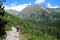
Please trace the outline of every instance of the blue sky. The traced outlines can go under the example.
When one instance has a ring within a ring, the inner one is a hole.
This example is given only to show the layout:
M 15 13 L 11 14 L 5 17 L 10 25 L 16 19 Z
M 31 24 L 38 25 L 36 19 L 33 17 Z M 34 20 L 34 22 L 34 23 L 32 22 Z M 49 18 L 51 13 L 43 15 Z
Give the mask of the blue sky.
M 31 5 L 37 4 L 42 5 L 44 5 L 50 8 L 55 8 L 60 7 L 60 0 L 5 0 L 7 1 L 3 4 L 6 6 L 6 9 L 12 9 L 20 11 L 24 9 L 26 6 Z M 14 9 L 14 7 L 15 7 L 15 8 Z M 19 8 L 21 9 L 18 9 Z

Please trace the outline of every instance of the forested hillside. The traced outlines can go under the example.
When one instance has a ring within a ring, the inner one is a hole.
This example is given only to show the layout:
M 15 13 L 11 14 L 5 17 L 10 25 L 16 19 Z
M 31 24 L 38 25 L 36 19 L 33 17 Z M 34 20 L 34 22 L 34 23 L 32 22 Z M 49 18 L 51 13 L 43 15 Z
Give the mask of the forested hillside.
M 26 7 L 26 8 L 20 12 L 20 14 L 18 14 L 18 17 L 22 18 L 22 19 L 25 19 L 28 20 L 29 23 L 29 21 L 32 22 L 34 25 L 37 25 L 38 30 L 41 30 L 43 34 L 47 34 L 52 36 L 55 37 L 53 38 L 54 39 L 54 38 L 58 38 L 60 40 L 60 31 L 59 30 L 60 30 L 60 11 L 59 10 L 60 10 L 60 8 L 56 8 L 56 9 L 52 8 L 51 9 L 43 6 L 40 6 L 40 5 L 31 5 Z M 38 34 L 40 31 L 38 31 Z M 37 32 L 36 33 L 37 33 Z M 39 35 L 40 35 L 40 34 Z
M 13 26 L 14 27 L 17 25 L 21 26 L 20 27 L 20 32 L 25 36 L 26 40 L 59 40 L 60 36 L 60 29 L 59 28 L 55 26 L 45 25 L 38 25 L 40 26 L 36 25 L 28 20 L 24 19 L 21 19 L 10 14 L 6 13 L 5 15 L 9 15 L 8 16 L 7 20 L 8 18 L 9 20 L 6 30 L 8 30 L 9 29 Z M 22 39 L 23 39 L 23 38 L 22 37 Z M 7 28 L 8 28 L 8 29 L 7 29 Z

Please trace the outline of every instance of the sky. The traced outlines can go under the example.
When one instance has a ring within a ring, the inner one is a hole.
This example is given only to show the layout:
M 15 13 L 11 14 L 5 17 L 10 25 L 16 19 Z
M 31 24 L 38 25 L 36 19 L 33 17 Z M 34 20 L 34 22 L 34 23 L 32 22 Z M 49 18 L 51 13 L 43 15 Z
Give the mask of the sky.
M 56 8 L 60 7 L 60 0 L 6 0 L 5 4 L 4 2 L 5 9 L 11 9 L 19 11 L 21 11 L 26 7 L 29 5 L 35 5 L 36 4 L 41 5 L 45 5 L 47 7 L 52 8 Z

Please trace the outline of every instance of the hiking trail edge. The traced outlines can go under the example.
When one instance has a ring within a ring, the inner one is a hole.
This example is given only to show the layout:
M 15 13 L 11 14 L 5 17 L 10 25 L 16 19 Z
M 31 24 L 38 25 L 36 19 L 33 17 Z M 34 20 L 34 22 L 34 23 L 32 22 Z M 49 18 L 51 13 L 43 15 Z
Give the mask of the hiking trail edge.
M 16 32 L 16 28 L 14 27 L 13 26 L 11 31 L 6 31 L 7 35 L 6 39 L 4 40 L 19 40 L 19 34 L 20 33 Z

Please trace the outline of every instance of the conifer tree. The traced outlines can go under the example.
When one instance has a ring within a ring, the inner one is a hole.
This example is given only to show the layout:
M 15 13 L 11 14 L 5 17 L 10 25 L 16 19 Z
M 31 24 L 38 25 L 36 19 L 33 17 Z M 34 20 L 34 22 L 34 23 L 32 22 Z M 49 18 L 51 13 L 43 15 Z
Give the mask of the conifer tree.
M 4 13 L 4 9 L 3 2 L 5 2 L 5 0 L 0 0 L 0 37 L 2 37 L 5 33 L 5 26 L 7 23 L 6 19 L 3 17 L 5 16 Z

